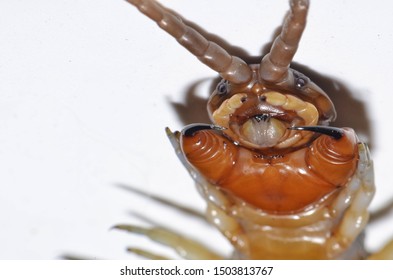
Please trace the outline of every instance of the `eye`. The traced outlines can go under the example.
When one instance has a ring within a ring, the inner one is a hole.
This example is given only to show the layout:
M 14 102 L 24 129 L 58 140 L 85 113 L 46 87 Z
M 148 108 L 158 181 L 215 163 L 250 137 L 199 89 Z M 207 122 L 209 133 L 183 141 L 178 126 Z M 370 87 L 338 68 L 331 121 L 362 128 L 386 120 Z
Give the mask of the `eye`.
M 295 80 L 295 84 L 296 88 L 300 89 L 304 87 L 307 83 L 307 80 L 305 78 L 301 77 L 296 77 Z
M 228 81 L 224 80 L 222 81 L 218 84 L 216 89 L 218 94 L 220 95 L 224 95 L 228 93 L 229 91 L 229 85 Z
M 307 82 L 304 78 L 300 77 L 298 77 L 297 79 L 296 77 L 295 85 L 297 88 L 301 88 L 305 86 L 307 83 Z

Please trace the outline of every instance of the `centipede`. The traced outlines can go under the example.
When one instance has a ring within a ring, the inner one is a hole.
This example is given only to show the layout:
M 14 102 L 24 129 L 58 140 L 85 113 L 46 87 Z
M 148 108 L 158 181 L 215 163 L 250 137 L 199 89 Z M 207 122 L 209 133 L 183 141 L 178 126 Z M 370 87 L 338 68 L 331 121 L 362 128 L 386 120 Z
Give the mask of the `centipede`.
M 305 29 L 310 4 L 308 0 L 289 0 L 289 8 L 280 31 L 273 41 L 269 51 L 256 63 L 248 64 L 240 57 L 231 54 L 218 44 L 206 38 L 177 14 L 154 0 L 128 0 L 129 3 L 154 22 L 201 62 L 216 72 L 221 78 L 207 102 L 210 123 L 192 123 L 177 132 L 166 127 L 166 133 L 175 153 L 194 181 L 199 192 L 206 203 L 206 220 L 216 227 L 234 248 L 231 256 L 222 256 L 196 241 L 159 227 L 144 227 L 120 223 L 114 227 L 132 233 L 140 234 L 174 249 L 182 258 L 191 259 L 393 259 L 393 241 L 379 251 L 373 253 L 366 251 L 364 244 L 365 229 L 369 219 L 369 207 L 375 192 L 373 164 L 367 144 L 361 141 L 353 129 L 348 127 L 335 127 L 330 125 L 336 118 L 336 110 L 328 94 L 303 73 L 290 67 Z M 166 259 L 166 257 L 141 249 L 132 252 L 151 259 Z

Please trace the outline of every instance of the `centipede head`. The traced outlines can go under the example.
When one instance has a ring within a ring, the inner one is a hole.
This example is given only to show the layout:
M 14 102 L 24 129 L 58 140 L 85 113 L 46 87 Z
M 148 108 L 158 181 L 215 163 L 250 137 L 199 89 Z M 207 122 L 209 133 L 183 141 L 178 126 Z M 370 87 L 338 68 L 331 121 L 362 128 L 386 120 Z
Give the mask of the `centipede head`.
M 217 86 L 210 98 L 208 104 L 208 109 L 211 119 L 216 125 L 225 128 L 224 134 L 233 141 L 248 148 L 261 151 L 278 152 L 302 146 L 313 138 L 314 133 L 309 131 L 288 129 L 292 127 L 303 126 L 328 125 L 330 121 L 334 120 L 336 115 L 333 104 L 325 92 L 304 75 L 290 68 L 290 65 L 298 47 L 305 26 L 309 4 L 309 0 L 290 0 L 290 11 L 284 21 L 281 32 L 275 40 L 269 53 L 264 56 L 259 64 L 249 65 L 240 58 L 231 55 L 217 44 L 206 39 L 199 32 L 183 23 L 180 18 L 153 0 L 127 0 L 152 19 L 202 62 L 216 71 L 223 79 Z
M 242 146 L 267 152 L 274 153 L 302 146 L 313 138 L 314 133 L 289 129 L 293 127 L 305 126 L 328 125 L 336 116 L 333 104 L 324 92 L 308 78 L 302 74 L 292 69 L 288 69 L 285 80 L 279 83 L 269 82 L 260 78 L 260 65 L 249 65 L 253 72 L 253 77 L 251 81 L 245 84 L 237 84 L 224 79 L 220 82 L 211 96 L 208 103 L 208 109 L 211 120 L 217 125 L 226 129 L 223 133 Z
M 249 65 L 252 74 L 247 82 L 239 83 L 226 79 L 222 79 L 209 99 L 208 110 L 212 121 L 219 126 L 227 128 L 225 132 L 232 140 L 246 147 L 274 153 L 302 146 L 313 138 L 313 133 L 296 131 L 287 128 L 303 126 L 327 125 L 336 118 L 336 113 L 332 102 L 324 91 L 303 74 L 290 68 L 290 64 L 299 44 L 306 23 L 306 19 L 309 3 L 305 0 L 290 0 L 291 9 L 284 22 L 281 32 L 274 42 L 269 53 L 263 57 L 260 64 Z

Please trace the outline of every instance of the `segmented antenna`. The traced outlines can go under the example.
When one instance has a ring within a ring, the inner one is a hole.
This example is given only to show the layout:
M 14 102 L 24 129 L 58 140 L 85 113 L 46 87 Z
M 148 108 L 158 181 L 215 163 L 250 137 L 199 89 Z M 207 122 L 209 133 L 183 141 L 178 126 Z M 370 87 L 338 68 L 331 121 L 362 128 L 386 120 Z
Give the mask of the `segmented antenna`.
M 241 59 L 235 56 L 231 56 L 227 51 L 215 43 L 204 38 L 199 32 L 183 23 L 181 19 L 153 0 L 126 0 L 135 6 L 144 14 L 157 23 L 160 27 L 171 35 L 183 46 L 198 58 L 202 62 L 220 74 L 221 77 L 233 83 L 238 84 L 246 83 L 250 81 L 252 77 L 252 71 L 248 65 Z
M 276 83 L 285 80 L 288 74 L 288 70 L 297 49 L 306 24 L 306 20 L 309 4 L 309 0 L 291 0 L 290 2 L 291 10 L 284 22 L 280 35 L 275 40 L 269 53 L 263 57 L 260 66 L 260 78 L 265 81 Z

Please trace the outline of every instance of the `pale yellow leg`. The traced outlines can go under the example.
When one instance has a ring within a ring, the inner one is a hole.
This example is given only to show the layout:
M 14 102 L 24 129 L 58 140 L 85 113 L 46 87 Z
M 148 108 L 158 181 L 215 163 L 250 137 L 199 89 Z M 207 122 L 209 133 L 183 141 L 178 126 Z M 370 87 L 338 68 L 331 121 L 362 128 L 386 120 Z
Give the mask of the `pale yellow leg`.
M 153 253 L 149 251 L 145 251 L 147 250 L 136 248 L 131 247 L 127 248 L 127 251 L 137 255 L 140 256 L 141 256 L 147 259 L 154 260 L 169 260 L 169 258 L 158 254 Z
M 375 191 L 373 166 L 367 146 L 363 144 L 359 144 L 359 162 L 357 171 L 352 180 L 347 186 L 347 190 L 343 192 L 342 199 L 337 199 L 337 203 L 333 206 L 331 213 L 340 213 L 342 208 L 346 208 L 349 201 L 349 206 L 345 211 L 342 219 L 334 235 L 328 240 L 328 245 L 329 253 L 332 258 L 336 257 L 343 253 L 352 244 L 365 228 L 369 219 L 368 207 L 374 195 Z
M 210 250 L 203 245 L 195 241 L 188 238 L 182 236 L 176 233 L 166 229 L 157 227 L 148 228 L 131 225 L 118 225 L 113 228 L 127 231 L 128 232 L 144 235 L 152 240 L 170 247 L 174 249 L 182 258 L 196 260 L 201 259 L 205 260 L 216 259 L 223 259 L 222 257 L 215 253 Z M 139 253 L 143 253 L 152 254 L 143 250 L 137 249 Z M 135 252 L 135 249 L 131 249 L 131 250 Z
M 393 240 L 392 240 L 386 244 L 379 252 L 373 254 L 368 257 L 369 260 L 393 260 Z

